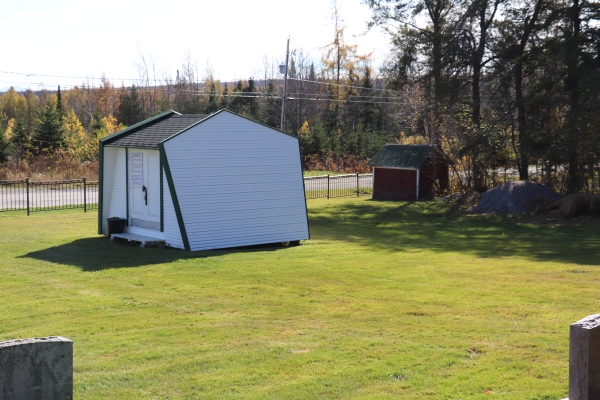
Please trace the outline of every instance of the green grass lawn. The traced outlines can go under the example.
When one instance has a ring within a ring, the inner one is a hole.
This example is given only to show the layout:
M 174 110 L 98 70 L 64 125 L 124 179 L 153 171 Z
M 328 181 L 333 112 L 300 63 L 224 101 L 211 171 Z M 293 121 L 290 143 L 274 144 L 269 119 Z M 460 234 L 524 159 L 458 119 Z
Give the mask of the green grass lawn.
M 337 175 L 346 175 L 345 173 L 341 173 L 332 171 L 303 171 L 304 178 L 305 177 L 319 176 L 330 175 L 332 176 Z
M 36 213 L 27 218 L 23 213 L 0 213 L 0 340 L 53 335 L 61 335 L 74 340 L 74 392 L 77 399 L 282 398 L 296 399 L 357 398 L 380 399 L 559 399 L 567 396 L 569 324 L 598 311 L 600 298 L 600 229 L 595 225 L 572 226 L 533 225 L 508 218 L 473 216 L 445 217 L 445 205 L 433 202 L 377 202 L 363 198 L 308 201 L 312 239 L 302 246 L 187 253 L 179 250 L 134 248 L 111 243 L 95 234 L 97 213 L 78 210 Z

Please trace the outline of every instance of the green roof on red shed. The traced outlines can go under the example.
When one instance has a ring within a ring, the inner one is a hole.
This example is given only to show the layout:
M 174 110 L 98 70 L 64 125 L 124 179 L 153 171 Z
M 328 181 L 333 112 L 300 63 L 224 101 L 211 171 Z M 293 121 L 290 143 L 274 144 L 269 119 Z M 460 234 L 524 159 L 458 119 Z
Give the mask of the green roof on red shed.
M 450 162 L 446 155 L 434 146 L 424 145 L 396 145 L 388 144 L 381 149 L 369 160 L 368 165 L 374 167 L 400 168 L 409 169 L 420 169 L 427 159 L 437 153 L 437 160 L 448 163 Z

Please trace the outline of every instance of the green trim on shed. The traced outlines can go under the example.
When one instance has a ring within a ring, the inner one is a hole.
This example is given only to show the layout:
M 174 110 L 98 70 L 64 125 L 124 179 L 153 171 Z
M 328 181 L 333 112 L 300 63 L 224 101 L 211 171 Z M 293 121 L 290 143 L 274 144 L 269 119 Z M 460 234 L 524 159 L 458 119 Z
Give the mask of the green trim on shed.
M 180 231 L 184 245 L 185 250 L 191 250 L 182 214 L 178 200 L 172 176 L 168 162 L 165 149 L 163 143 L 159 143 L 160 158 L 164 167 L 166 176 L 174 207 Z
M 163 177 L 164 169 L 162 159 L 163 158 L 159 156 L 159 168 L 160 190 L 160 232 L 164 232 L 164 198 Z
M 104 181 L 103 177 L 104 167 L 104 148 L 100 139 L 99 150 L 99 177 L 98 210 L 98 234 L 101 235 L 103 234 L 102 230 L 103 208 L 103 187 Z
M 306 195 L 305 181 L 304 179 L 302 161 L 300 145 L 300 141 L 298 140 L 297 139 L 298 145 L 298 149 L 299 161 L 301 168 L 301 178 L 303 186 L 303 191 L 305 206 L 306 219 L 308 234 L 308 240 L 310 240 L 310 226 L 309 222 L 308 211 Z
M 125 159 L 126 181 L 126 188 L 125 186 L 126 194 L 126 215 L 127 225 L 129 225 L 129 159 L 128 148 L 125 148 Z

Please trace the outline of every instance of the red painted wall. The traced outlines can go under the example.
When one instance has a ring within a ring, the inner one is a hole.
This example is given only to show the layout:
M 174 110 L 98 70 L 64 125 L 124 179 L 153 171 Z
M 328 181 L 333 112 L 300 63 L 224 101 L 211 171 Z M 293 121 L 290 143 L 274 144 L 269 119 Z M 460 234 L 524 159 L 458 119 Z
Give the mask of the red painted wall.
M 374 170 L 374 182 L 373 199 L 388 200 L 416 200 L 416 191 L 417 171 L 376 167 Z M 428 159 L 422 166 L 420 170 L 419 183 L 419 198 L 430 197 L 434 186 L 434 176 L 433 172 L 434 168 L 432 159 Z M 442 194 L 442 192 L 449 189 L 449 167 L 447 163 L 438 161 L 435 166 L 436 171 L 435 180 L 439 180 L 439 189 L 438 194 Z
M 376 167 L 374 170 L 374 182 L 373 199 L 388 200 L 416 200 L 416 184 L 417 170 L 407 170 L 383 168 Z

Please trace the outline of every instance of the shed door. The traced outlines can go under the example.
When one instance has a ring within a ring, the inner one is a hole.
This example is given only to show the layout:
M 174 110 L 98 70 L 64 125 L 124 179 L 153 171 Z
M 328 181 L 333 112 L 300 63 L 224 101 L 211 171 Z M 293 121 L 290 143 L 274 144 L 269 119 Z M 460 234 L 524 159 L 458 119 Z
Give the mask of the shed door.
M 129 225 L 156 230 L 160 230 L 160 171 L 159 152 L 152 150 L 130 150 L 128 163 L 129 175 Z

